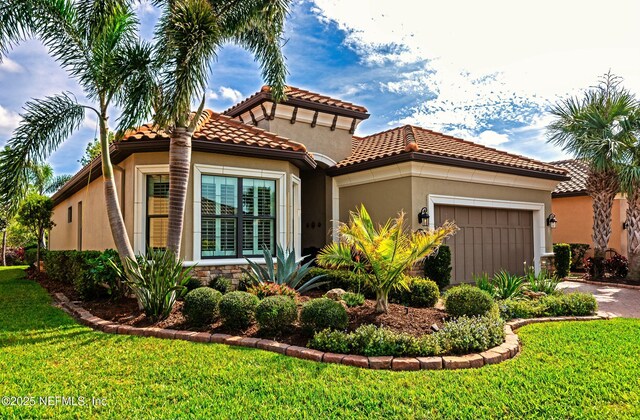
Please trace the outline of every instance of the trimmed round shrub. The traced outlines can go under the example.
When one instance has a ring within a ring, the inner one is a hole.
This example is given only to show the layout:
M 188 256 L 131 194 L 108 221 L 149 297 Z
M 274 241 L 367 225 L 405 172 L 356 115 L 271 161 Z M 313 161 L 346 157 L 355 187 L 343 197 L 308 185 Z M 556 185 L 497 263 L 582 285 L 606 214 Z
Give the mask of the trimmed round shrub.
M 452 317 L 469 316 L 483 316 L 490 312 L 494 304 L 493 298 L 485 291 L 473 286 L 467 285 L 461 285 L 452 288 L 445 294 L 445 308 L 447 313 Z
M 225 277 L 217 277 L 209 280 L 209 287 L 213 288 L 213 289 L 217 290 L 223 294 L 229 293 L 232 289 L 232 281 Z
M 249 327 L 255 318 L 256 309 L 259 303 L 259 299 L 254 295 L 246 292 L 239 291 L 235 291 L 223 295 L 218 305 L 220 318 L 225 326 L 234 329 L 245 329 Z
M 281 331 L 292 325 L 298 319 L 298 312 L 296 304 L 292 298 L 282 295 L 275 295 L 264 298 L 258 305 L 256 311 L 256 319 L 261 329 L 272 331 Z
M 433 307 L 437 302 L 440 296 L 439 287 L 434 281 L 427 279 L 416 277 L 418 278 L 410 278 L 409 285 L 410 289 L 408 302 L 410 306 L 423 308 L 424 307 Z
M 218 304 L 222 296 L 222 295 L 219 291 L 206 287 L 199 287 L 187 293 L 184 300 L 183 313 L 189 324 L 196 325 L 203 325 L 212 323 L 214 321 L 217 311 Z
M 340 303 L 327 298 L 320 298 L 308 301 L 303 305 L 300 317 L 303 326 L 307 329 L 316 332 L 326 329 L 345 329 L 348 323 L 348 318 L 346 310 Z

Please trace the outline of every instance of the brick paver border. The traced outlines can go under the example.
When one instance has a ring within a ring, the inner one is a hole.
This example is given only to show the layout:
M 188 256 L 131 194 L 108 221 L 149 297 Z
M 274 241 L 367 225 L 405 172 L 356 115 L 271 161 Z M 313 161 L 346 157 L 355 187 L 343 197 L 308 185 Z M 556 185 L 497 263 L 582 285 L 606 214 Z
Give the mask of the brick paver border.
M 348 355 L 323 352 L 303 347 L 295 346 L 264 339 L 193 331 L 164 329 L 152 327 L 141 328 L 118 324 L 97 317 L 71 301 L 63 293 L 55 293 L 54 297 L 63 308 L 85 325 L 105 333 L 154 337 L 165 339 L 176 339 L 204 343 L 216 343 L 237 346 L 255 348 L 278 353 L 296 358 L 326 363 L 333 363 L 364 368 L 402 371 L 479 368 L 485 365 L 501 363 L 518 355 L 522 347 L 518 336 L 514 331 L 523 326 L 534 323 L 562 321 L 581 321 L 606 320 L 610 317 L 598 315 L 581 317 L 555 317 L 524 319 L 516 319 L 508 322 L 505 326 L 505 343 L 480 353 L 457 356 L 413 357 L 369 357 L 358 355 Z

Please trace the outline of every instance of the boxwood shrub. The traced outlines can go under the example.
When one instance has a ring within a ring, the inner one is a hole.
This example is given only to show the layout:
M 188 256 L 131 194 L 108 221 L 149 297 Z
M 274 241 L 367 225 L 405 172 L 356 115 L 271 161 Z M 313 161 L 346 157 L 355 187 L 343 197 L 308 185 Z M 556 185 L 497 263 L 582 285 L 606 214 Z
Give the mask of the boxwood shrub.
M 218 305 L 220 318 L 226 327 L 234 329 L 245 329 L 249 327 L 255 318 L 255 312 L 260 300 L 255 295 L 245 292 L 239 291 L 235 291 L 223 295 Z
M 571 254 L 571 245 L 564 243 L 558 243 L 553 245 L 553 251 L 555 255 L 555 263 L 556 273 L 559 278 L 564 278 L 568 276 L 570 272 L 571 262 L 572 261 Z
M 575 293 L 563 294 L 544 296 L 536 300 L 504 300 L 499 303 L 500 309 L 500 316 L 506 320 L 517 318 L 530 318 L 554 316 L 586 316 L 595 314 L 597 310 L 597 301 L 591 294 L 575 292 Z
M 208 286 L 224 294 L 228 293 L 228 292 L 232 291 L 232 280 L 225 277 L 220 276 L 214 278 L 210 280 Z
M 218 291 L 207 287 L 199 287 L 187 293 L 184 299 L 183 313 L 188 323 L 195 326 L 211 324 L 214 321 L 217 313 L 219 302 L 223 295 Z
M 348 321 L 348 316 L 345 308 L 340 303 L 327 298 L 311 299 L 303 305 L 300 316 L 301 323 L 305 329 L 317 332 L 326 329 L 343 329 L 347 327 Z
M 353 332 L 349 333 L 327 329 L 316 333 L 308 346 L 321 351 L 345 354 L 355 354 L 367 356 L 397 356 L 423 357 L 445 354 L 464 354 L 472 352 L 481 352 L 502 343 L 504 339 L 504 322 L 496 316 L 472 317 L 462 317 L 445 323 L 440 331 L 420 337 L 416 337 L 403 333 L 399 333 L 386 328 L 373 325 L 363 325 Z
M 256 311 L 256 319 L 260 329 L 275 332 L 279 332 L 285 330 L 293 324 L 298 319 L 298 312 L 296 303 L 292 298 L 282 295 L 275 295 L 264 298 L 258 305 Z
M 452 288 L 445 294 L 445 308 L 447 313 L 452 317 L 469 316 L 483 316 L 489 313 L 494 305 L 494 301 L 490 294 L 474 286 L 468 285 L 461 285 Z
M 441 245 L 435 255 L 432 255 L 426 258 L 424 262 L 424 274 L 426 278 L 430 279 L 436 283 L 441 291 L 450 284 L 451 273 L 452 269 L 451 264 L 451 253 L 450 248 L 446 245 Z
M 408 305 L 415 307 L 433 307 L 437 302 L 440 297 L 440 294 L 438 286 L 434 281 L 427 279 L 416 277 L 409 279 L 409 285 L 410 291 L 408 292 Z

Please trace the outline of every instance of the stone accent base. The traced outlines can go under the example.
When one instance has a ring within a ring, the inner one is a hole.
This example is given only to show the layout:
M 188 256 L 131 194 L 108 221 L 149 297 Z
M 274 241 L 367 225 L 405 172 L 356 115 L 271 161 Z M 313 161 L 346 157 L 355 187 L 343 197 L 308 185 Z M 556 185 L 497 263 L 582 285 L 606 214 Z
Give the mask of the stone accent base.
M 243 265 L 233 265 L 211 266 L 197 266 L 193 268 L 193 276 L 199 280 L 204 285 L 208 285 L 209 281 L 218 277 L 224 277 L 230 279 L 235 289 L 237 289 L 240 280 L 245 274 L 242 269 L 250 270 L 250 266 L 247 264 Z
M 97 317 L 72 302 L 63 293 L 55 293 L 54 297 L 60 306 L 78 319 L 83 324 L 100 331 L 107 333 L 144 336 L 168 339 L 178 339 L 201 343 L 223 343 L 227 345 L 255 348 L 278 353 L 293 357 L 317 362 L 332 363 L 371 369 L 387 369 L 398 371 L 480 368 L 485 365 L 497 364 L 512 358 L 519 354 L 521 348 L 518 336 L 513 331 L 522 326 L 533 323 L 560 321 L 584 321 L 610 319 L 605 316 L 539 318 L 512 320 L 505 325 L 505 343 L 481 353 L 460 356 L 412 357 L 369 357 L 358 355 L 346 355 L 322 352 L 304 347 L 299 347 L 264 339 L 189 331 L 176 331 L 151 327 L 140 328 L 116 324 Z

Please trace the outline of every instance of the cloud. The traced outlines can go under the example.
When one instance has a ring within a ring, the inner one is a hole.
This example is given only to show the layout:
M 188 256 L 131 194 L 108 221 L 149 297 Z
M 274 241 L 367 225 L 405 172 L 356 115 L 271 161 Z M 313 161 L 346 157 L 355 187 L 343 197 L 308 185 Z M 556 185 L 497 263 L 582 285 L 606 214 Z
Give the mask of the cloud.
M 402 99 L 404 106 L 391 115 L 390 125 L 410 123 L 449 133 L 464 133 L 466 137 L 488 144 L 536 150 L 531 144 L 545 142 L 543 124 L 550 104 L 596 83 L 599 76 L 609 70 L 624 78 L 624 85 L 633 91 L 640 91 L 640 27 L 635 23 L 640 12 L 640 2 L 629 0 L 612 0 L 607 7 L 617 11 L 615 19 L 602 19 L 602 9 L 585 6 L 576 0 L 562 2 L 543 0 L 529 4 L 507 0 L 493 0 L 489 2 L 426 2 L 422 0 L 398 0 L 391 2 L 372 2 L 368 0 L 313 0 L 312 11 L 320 23 L 337 26 L 344 34 L 343 44 L 357 54 L 362 65 L 374 72 L 379 68 L 387 71 L 379 81 L 379 90 Z
M 215 92 L 212 90 L 207 90 L 206 94 L 206 98 L 212 100 L 217 100 L 219 97 L 219 95 Z
M 0 63 L 0 72 L 15 73 L 19 73 L 24 71 L 24 69 L 21 65 L 5 56 Z
M 7 137 L 11 135 L 13 131 L 18 125 L 21 119 L 19 114 L 4 107 L 0 105 L 0 135 Z
M 240 92 L 239 91 L 229 87 L 224 87 L 224 86 L 219 89 L 219 92 L 222 99 L 224 99 L 228 100 L 233 103 L 234 103 L 238 102 L 244 98 L 244 95 Z
M 137 12 L 141 14 L 148 14 L 155 13 L 155 9 L 151 1 L 147 0 L 140 0 L 135 2 L 134 7 Z

